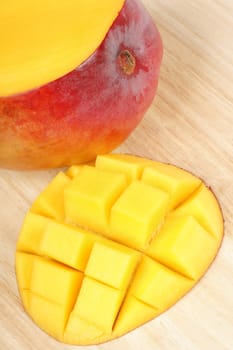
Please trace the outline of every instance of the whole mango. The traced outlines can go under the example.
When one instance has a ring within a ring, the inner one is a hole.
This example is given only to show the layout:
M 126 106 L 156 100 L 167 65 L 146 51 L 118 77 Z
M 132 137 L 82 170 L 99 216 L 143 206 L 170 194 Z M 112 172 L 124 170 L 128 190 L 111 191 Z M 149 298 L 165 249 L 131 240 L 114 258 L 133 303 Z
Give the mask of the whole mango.
M 27 0 L 11 0 L 0 4 L 0 167 L 27 169 L 35 169 L 57 167 L 90 161 L 100 154 L 111 151 L 124 141 L 141 120 L 152 101 L 156 92 L 163 49 L 160 35 L 152 19 L 139 0 L 74 0 L 57 2 L 44 0 L 31 1 Z

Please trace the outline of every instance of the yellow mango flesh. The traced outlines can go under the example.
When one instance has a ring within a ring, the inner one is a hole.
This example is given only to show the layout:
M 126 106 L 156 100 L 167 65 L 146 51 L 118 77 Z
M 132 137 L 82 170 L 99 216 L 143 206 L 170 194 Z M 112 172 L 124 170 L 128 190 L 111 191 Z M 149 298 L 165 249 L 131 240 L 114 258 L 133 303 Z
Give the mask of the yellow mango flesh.
M 38 326 L 46 332 L 60 341 L 71 344 L 83 345 L 100 343 L 119 337 L 162 313 L 174 304 L 195 285 L 208 268 L 216 255 L 223 237 L 223 219 L 220 207 L 214 195 L 202 181 L 191 174 L 176 167 L 129 155 L 107 155 L 98 157 L 94 165 L 73 166 L 65 173 L 59 173 L 38 197 L 27 214 L 17 243 L 16 262 L 16 271 L 19 290 L 25 309 Z
M 71 0 L 67 1 L 61 0 L 57 1 L 45 0 L 9 0 L 0 2 L 0 96 L 6 96 L 27 91 L 38 87 L 63 76 L 76 68 L 94 53 L 105 37 L 108 31 L 124 4 L 124 0 L 103 0 L 99 1 L 93 0 Z

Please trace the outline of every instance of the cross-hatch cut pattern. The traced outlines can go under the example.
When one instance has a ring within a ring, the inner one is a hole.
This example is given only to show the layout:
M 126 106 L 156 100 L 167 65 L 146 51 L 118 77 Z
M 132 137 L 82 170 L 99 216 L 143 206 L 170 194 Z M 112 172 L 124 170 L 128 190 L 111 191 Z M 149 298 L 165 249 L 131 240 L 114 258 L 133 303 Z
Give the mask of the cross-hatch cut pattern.
M 119 336 L 148 321 L 167 309 L 191 289 L 204 273 L 214 258 L 220 245 L 223 233 L 223 221 L 220 208 L 213 194 L 199 179 L 187 172 L 176 167 L 133 156 L 121 155 L 107 155 L 98 157 L 95 165 L 73 166 L 65 173 L 59 173 L 39 196 L 33 204 L 25 219 L 18 241 L 16 256 L 16 269 L 19 288 L 25 309 L 39 326 L 48 333 L 63 342 L 75 344 L 90 344 L 99 343 Z

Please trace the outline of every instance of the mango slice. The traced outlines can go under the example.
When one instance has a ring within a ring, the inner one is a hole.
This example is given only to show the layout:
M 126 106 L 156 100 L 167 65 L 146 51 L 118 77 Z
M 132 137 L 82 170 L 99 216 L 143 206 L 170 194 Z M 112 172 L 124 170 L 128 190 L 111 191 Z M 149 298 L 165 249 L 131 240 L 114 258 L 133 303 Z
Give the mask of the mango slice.
M 37 198 L 26 215 L 18 241 L 16 255 L 16 272 L 19 290 L 25 309 L 34 321 L 46 332 L 62 342 L 80 345 L 95 344 L 116 338 L 126 333 L 159 315 L 174 304 L 195 285 L 209 267 L 216 255 L 223 237 L 223 219 L 220 207 L 215 196 L 203 182 L 188 172 L 173 166 L 129 155 L 113 155 L 98 156 L 95 165 L 72 166 L 65 174 L 60 172 Z
M 94 53 L 105 37 L 115 19 L 124 5 L 124 0 L 103 0 L 99 1 L 93 0 L 71 0 L 67 1 L 61 0 L 57 1 L 45 0 L 9 0 L 0 2 L 0 96 L 6 96 L 27 91 L 48 83 L 57 79 L 72 71 L 76 68 Z

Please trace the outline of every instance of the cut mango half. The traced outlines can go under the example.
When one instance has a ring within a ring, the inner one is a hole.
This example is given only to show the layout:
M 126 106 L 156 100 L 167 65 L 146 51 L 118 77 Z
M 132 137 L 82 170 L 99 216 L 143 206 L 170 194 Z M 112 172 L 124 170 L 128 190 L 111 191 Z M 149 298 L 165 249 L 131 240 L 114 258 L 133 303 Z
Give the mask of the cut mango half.
M 79 345 L 98 344 L 118 337 L 154 318 L 172 306 L 198 282 L 215 258 L 223 237 L 223 219 L 221 210 L 216 198 L 208 187 L 198 178 L 186 171 L 173 166 L 134 156 L 116 154 L 99 156 L 94 165 L 73 166 L 65 173 L 59 173 L 38 197 L 27 214 L 17 243 L 16 260 L 16 271 L 19 290 L 25 309 L 38 326 L 53 337 L 62 342 Z
M 18 93 L 25 92 L 43 85 L 63 76 L 76 68 L 94 53 L 105 37 L 114 21 L 124 5 L 124 0 L 103 0 L 99 1 L 93 0 L 61 0 L 57 1 L 51 0 L 9 0 L 0 2 L 0 96 L 7 96 Z

